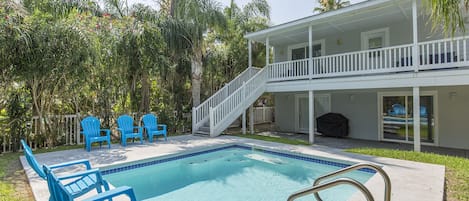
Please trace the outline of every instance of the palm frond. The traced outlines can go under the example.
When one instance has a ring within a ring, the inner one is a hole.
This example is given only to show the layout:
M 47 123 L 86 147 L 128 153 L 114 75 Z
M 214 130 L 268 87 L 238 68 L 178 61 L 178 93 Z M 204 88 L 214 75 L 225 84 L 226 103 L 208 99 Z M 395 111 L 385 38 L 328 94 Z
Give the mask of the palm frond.
M 467 9 L 469 5 L 469 0 L 427 0 L 423 2 L 430 17 L 432 25 L 432 30 L 435 31 L 442 29 L 445 34 L 453 36 L 457 31 L 466 32 L 465 28 L 464 19 L 462 15 L 464 7 Z

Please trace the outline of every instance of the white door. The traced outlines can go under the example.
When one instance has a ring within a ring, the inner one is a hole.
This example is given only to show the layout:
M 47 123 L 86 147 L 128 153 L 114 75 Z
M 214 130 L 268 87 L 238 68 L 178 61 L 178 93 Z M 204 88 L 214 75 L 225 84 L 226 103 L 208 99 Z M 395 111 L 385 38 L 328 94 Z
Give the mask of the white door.
M 296 111 L 296 130 L 301 133 L 308 133 L 309 131 L 309 99 L 307 95 L 300 95 L 302 96 L 297 96 L 296 101 L 296 106 L 297 104 Z M 317 94 L 314 98 L 315 112 L 314 110 L 315 115 L 314 119 L 322 115 L 331 112 L 330 95 L 328 94 Z

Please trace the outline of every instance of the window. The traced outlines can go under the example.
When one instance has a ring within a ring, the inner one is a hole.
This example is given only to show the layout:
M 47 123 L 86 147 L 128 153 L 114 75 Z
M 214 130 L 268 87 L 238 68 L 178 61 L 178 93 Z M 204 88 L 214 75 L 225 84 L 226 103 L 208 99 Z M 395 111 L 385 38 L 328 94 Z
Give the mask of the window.
M 362 46 L 362 50 L 366 50 L 375 49 L 381 48 L 389 46 L 389 28 L 381 28 L 383 29 L 378 29 L 365 32 L 362 32 L 361 35 Z
M 294 45 L 288 47 L 289 59 L 290 60 L 294 60 L 305 59 L 309 57 L 309 43 L 303 43 Z M 321 40 L 313 41 L 312 54 L 313 57 L 317 57 L 324 56 L 325 54 L 325 40 L 323 39 Z

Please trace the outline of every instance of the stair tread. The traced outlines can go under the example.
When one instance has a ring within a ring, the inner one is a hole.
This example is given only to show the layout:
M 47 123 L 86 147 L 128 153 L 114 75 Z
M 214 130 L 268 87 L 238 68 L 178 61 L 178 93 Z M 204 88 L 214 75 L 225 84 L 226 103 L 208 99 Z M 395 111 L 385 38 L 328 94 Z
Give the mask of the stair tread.
M 197 131 L 193 134 L 199 135 L 203 135 L 206 136 L 211 134 L 209 132 L 201 131 Z

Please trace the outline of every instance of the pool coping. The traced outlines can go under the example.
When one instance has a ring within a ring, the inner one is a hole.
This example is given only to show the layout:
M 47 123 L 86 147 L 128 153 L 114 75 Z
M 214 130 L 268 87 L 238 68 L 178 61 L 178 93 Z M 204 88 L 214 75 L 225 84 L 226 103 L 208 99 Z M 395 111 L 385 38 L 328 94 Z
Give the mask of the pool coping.
M 90 152 L 87 152 L 83 149 L 79 149 L 39 154 L 35 155 L 40 163 L 52 164 L 80 159 L 89 159 L 93 167 L 102 168 L 114 167 L 128 163 L 143 160 L 148 160 L 159 157 L 165 157 L 190 151 L 212 148 L 216 146 L 226 146 L 232 144 L 236 144 L 245 145 L 251 147 L 257 147 L 274 151 L 286 152 L 299 155 L 330 158 L 353 163 L 364 162 L 370 162 L 382 165 L 384 170 L 390 175 L 393 186 L 392 193 L 392 200 L 422 200 L 435 201 L 443 200 L 445 166 L 442 166 L 401 160 L 347 153 L 342 150 L 316 145 L 309 146 L 299 145 L 289 145 L 230 136 L 223 136 L 215 138 L 208 138 L 189 135 L 184 136 L 170 137 L 167 142 L 159 141 L 153 143 L 137 144 L 130 144 L 126 147 L 113 144 L 110 150 L 105 148 L 99 149 L 94 149 Z M 30 183 L 35 199 L 39 201 L 47 201 L 49 195 L 46 182 L 36 175 L 27 163 L 23 155 L 20 159 Z M 384 197 L 382 180 L 377 173 L 364 184 L 369 187 L 375 198 L 379 200 Z M 80 168 L 66 169 L 67 173 L 80 171 Z M 356 195 L 349 200 L 360 200 L 361 196 Z M 91 193 L 82 197 L 85 198 L 95 193 Z
M 181 153 L 172 154 L 168 155 L 135 161 L 117 165 L 113 165 L 100 168 L 100 171 L 104 177 L 104 175 L 112 174 L 130 170 L 154 165 L 170 162 L 201 155 L 211 153 L 217 152 L 229 149 L 242 149 L 250 151 L 257 151 L 271 155 L 279 156 L 302 161 L 306 162 L 322 164 L 328 165 L 340 168 L 345 168 L 357 164 L 352 162 L 343 160 L 339 160 L 328 158 L 311 155 L 307 155 L 294 153 L 290 153 L 285 151 L 271 150 L 264 148 L 257 147 L 253 146 L 248 146 L 241 144 L 234 143 L 221 146 L 217 146 L 206 148 L 199 150 L 193 150 Z M 368 168 L 363 168 L 356 171 L 359 171 L 374 174 L 377 172 L 373 170 Z

